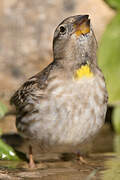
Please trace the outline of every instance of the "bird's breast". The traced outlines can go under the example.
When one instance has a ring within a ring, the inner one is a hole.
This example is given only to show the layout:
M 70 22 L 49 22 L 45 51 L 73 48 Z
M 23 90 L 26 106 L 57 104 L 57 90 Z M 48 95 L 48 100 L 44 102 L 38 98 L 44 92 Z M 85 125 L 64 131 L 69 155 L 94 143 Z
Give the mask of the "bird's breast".
M 84 142 L 96 134 L 103 125 L 106 111 L 107 104 L 105 102 L 105 97 L 104 99 L 106 93 L 104 80 L 95 76 L 89 78 L 85 77 L 75 82 L 74 79 L 69 80 L 65 80 L 61 78 L 54 78 L 49 81 L 46 91 L 45 90 L 46 97 L 38 100 L 39 101 L 33 105 L 36 111 L 30 118 L 34 120 L 30 125 L 26 127 L 30 138 L 35 137 L 37 142 L 40 143 L 40 142 L 51 145 L 60 145 L 69 144 L 76 145 Z
M 48 142 L 52 144 L 56 143 L 61 144 L 78 144 L 83 142 L 98 132 L 102 125 L 103 125 L 106 111 L 106 105 L 104 102 L 104 92 L 103 90 L 105 85 L 103 81 L 98 81 L 98 79 L 93 76 L 90 80 L 88 77 L 83 78 L 79 81 L 75 81 L 73 80 L 69 81 L 65 81 L 61 79 L 55 79 L 51 82 L 47 88 L 48 97 L 47 101 L 40 102 L 39 109 L 38 123 L 39 129 L 42 129 L 38 133 L 38 137 L 47 139 Z M 102 85 L 102 90 L 101 88 Z

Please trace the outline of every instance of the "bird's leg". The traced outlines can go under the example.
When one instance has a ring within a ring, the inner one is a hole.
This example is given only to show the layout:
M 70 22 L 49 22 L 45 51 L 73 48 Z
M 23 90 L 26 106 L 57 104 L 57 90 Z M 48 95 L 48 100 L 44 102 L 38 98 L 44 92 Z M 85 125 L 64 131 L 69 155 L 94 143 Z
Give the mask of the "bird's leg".
M 84 158 L 80 153 L 81 152 L 77 152 L 77 160 L 84 164 L 88 164 L 86 160 Z
M 36 166 L 34 160 L 33 160 L 32 147 L 33 146 L 29 145 L 29 167 L 31 168 L 35 168 Z

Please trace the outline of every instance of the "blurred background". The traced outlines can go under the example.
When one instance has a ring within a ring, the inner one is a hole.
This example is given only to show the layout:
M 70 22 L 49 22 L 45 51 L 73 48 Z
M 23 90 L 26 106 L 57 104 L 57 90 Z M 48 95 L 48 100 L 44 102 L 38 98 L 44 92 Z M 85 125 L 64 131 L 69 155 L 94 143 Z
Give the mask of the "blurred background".
M 69 16 L 80 14 L 89 14 L 95 33 L 99 45 L 98 54 L 98 58 L 99 64 L 103 71 L 105 76 L 108 90 L 109 94 L 109 107 L 107 116 L 106 121 L 112 121 L 112 130 L 114 127 L 115 133 L 120 133 L 120 79 L 119 81 L 120 73 L 120 4 L 120 0 L 105 0 L 107 1 L 99 0 L 43 0 L 0 0 L 0 119 L 0 133 L 16 132 L 15 121 L 15 116 L 8 116 L 4 117 L 4 114 L 13 108 L 9 104 L 9 100 L 12 95 L 20 86 L 23 82 L 33 75 L 40 71 L 52 61 L 52 44 L 53 34 L 56 27 L 63 19 Z
M 43 172 L 38 170 L 37 175 L 36 173 L 30 174 L 22 169 L 12 174 L 7 174 L 3 167 L 15 168 L 20 165 L 15 165 L 13 161 L 9 163 L 1 160 L 19 160 L 20 157 L 12 147 L 7 145 L 5 142 L 14 147 L 18 147 L 24 141 L 16 134 L 15 120 L 15 116 L 8 113 L 14 108 L 9 105 L 9 99 L 20 86 L 27 79 L 40 71 L 52 61 L 52 46 L 53 34 L 56 27 L 63 19 L 69 16 L 80 14 L 89 14 L 95 33 L 98 43 L 98 62 L 105 76 L 109 97 L 108 109 L 106 118 L 106 122 L 99 136 L 93 145 L 93 149 L 94 155 L 92 160 L 88 160 L 95 166 L 90 169 L 88 165 L 79 167 L 78 164 L 78 169 L 83 168 L 83 171 L 75 171 L 77 166 L 71 168 L 71 164 L 67 164 L 66 167 L 71 169 L 69 171 L 64 169 L 67 173 L 64 180 L 68 179 L 72 180 L 76 177 L 71 176 L 75 173 L 77 178 L 86 177 L 90 180 L 95 174 L 97 180 L 99 179 L 98 175 L 101 170 L 103 170 L 102 175 L 104 180 L 116 180 L 120 179 L 120 123 L 120 44 L 120 0 L 45 0 L 0 0 L 0 137 L 0 179 L 8 179 L 13 179 L 13 176 L 21 177 L 26 175 L 26 177 L 40 177 L 42 172 L 46 180 L 50 180 L 49 175 L 47 179 L 46 173 L 50 173 L 52 171 L 47 169 Z M 65 163 L 61 164 L 52 163 L 51 167 L 56 169 L 53 174 L 60 170 L 60 175 L 62 171 L 60 168 L 65 166 Z M 52 180 L 57 178 L 52 176 Z M 23 164 L 21 166 L 23 169 Z

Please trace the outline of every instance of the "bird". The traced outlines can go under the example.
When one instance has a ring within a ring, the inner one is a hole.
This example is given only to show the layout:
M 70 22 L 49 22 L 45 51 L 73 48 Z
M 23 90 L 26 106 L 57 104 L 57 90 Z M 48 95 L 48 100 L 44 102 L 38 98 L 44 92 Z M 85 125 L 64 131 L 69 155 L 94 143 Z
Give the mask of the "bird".
M 27 80 L 15 93 L 10 99 L 10 103 L 16 107 L 16 127 L 21 136 L 27 139 L 29 143 L 29 167 L 35 167 L 33 152 L 35 148 L 34 144 L 40 147 L 40 153 L 59 150 L 59 147 L 69 147 L 69 151 L 81 144 L 83 144 L 96 135 L 104 124 L 107 107 L 108 97 L 104 75 L 98 66 L 96 53 L 98 48 L 97 43 L 89 15 L 76 15 L 65 18 L 55 29 L 53 40 L 53 61 L 41 71 Z

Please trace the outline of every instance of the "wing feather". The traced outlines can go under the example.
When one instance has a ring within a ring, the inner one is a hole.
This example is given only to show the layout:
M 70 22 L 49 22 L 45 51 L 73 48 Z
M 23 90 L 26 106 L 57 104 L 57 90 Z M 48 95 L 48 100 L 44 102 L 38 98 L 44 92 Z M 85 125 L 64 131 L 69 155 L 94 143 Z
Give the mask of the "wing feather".
M 44 95 L 45 89 L 47 85 L 47 79 L 49 74 L 52 69 L 53 65 L 52 66 L 52 62 L 49 66 L 39 73 L 29 79 L 19 88 L 11 98 L 10 100 L 10 104 L 14 104 L 16 107 L 16 109 L 19 109 L 27 104 L 30 99 L 35 101 L 39 97 Z

